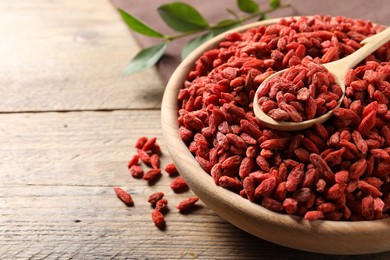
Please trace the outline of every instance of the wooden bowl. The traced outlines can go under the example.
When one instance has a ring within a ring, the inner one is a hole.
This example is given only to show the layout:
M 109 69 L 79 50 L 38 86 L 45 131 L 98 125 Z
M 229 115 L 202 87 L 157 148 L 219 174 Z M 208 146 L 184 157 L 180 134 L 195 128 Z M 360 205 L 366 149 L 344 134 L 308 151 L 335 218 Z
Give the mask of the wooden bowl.
M 247 232 L 266 240 L 283 246 L 306 251 L 329 254 L 363 254 L 390 251 L 390 218 L 382 220 L 349 222 L 345 221 L 332 221 L 320 220 L 310 222 L 299 217 L 281 214 L 268 210 L 257 204 L 253 203 L 237 194 L 214 184 L 211 176 L 201 168 L 185 144 L 181 139 L 178 132 L 177 113 L 177 95 L 187 77 L 189 72 L 194 66 L 196 59 L 207 50 L 217 47 L 218 43 L 223 40 L 224 36 L 220 35 L 202 45 L 187 57 L 176 69 L 167 85 L 162 102 L 162 126 L 164 138 L 173 161 L 193 192 L 209 207 L 220 216 L 234 225 Z M 253 27 L 272 24 L 277 22 L 281 19 L 273 19 L 247 25 L 231 30 L 241 32 Z

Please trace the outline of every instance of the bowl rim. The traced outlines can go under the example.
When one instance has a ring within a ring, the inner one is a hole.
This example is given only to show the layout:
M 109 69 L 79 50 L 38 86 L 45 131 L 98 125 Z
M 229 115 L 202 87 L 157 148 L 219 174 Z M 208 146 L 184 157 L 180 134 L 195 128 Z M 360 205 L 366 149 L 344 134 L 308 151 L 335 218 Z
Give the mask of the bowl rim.
M 187 77 L 189 72 L 194 66 L 196 60 L 206 51 L 216 47 L 224 38 L 225 33 L 242 32 L 255 27 L 272 25 L 283 19 L 296 19 L 300 16 L 277 18 L 248 24 L 232 29 L 209 40 L 200 46 L 181 62 L 172 75 L 166 87 L 161 107 L 161 121 L 163 136 L 172 160 L 191 189 L 202 201 L 224 219 L 243 230 L 261 238 L 280 245 L 311 252 L 330 254 L 362 254 L 382 252 L 390 250 L 390 218 L 370 221 L 331 221 L 327 220 L 307 221 L 300 217 L 273 212 L 259 205 L 241 197 L 240 195 L 216 185 L 209 174 L 201 168 L 185 144 L 181 139 L 178 132 L 177 115 L 177 95 Z M 358 246 L 354 245 L 353 241 L 359 241 Z M 245 216 L 246 222 L 239 222 Z M 272 230 L 276 230 L 278 234 L 272 234 Z M 294 236 L 287 235 L 294 232 Z M 309 18 L 312 16 L 303 16 Z

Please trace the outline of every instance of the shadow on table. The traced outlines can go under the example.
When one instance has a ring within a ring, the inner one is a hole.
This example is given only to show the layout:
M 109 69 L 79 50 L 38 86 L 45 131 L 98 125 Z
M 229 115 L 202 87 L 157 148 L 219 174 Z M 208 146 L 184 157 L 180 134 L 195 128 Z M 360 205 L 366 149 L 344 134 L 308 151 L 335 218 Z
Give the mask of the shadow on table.
M 390 259 L 390 252 L 386 252 L 373 254 L 359 255 L 330 255 L 307 252 L 284 247 L 261 239 L 243 231 L 232 225 L 230 225 L 232 235 L 229 242 L 232 242 L 237 245 L 232 247 L 230 254 L 233 256 L 241 255 L 243 259 L 290 259 L 310 260 L 315 259 L 315 260 L 336 259 L 351 259 L 374 260 L 372 259 L 386 260 Z

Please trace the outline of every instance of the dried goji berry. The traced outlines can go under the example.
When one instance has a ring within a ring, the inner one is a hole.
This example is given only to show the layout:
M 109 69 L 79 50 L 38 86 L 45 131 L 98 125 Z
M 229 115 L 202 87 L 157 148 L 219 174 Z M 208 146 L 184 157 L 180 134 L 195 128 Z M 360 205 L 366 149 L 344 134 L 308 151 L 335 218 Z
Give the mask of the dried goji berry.
M 147 154 L 144 150 L 140 149 L 137 150 L 138 155 L 142 162 L 148 165 L 152 164 L 151 163 L 151 160 L 149 154 Z
M 127 192 L 122 189 L 123 188 L 115 187 L 114 190 L 119 199 L 128 206 L 133 206 L 134 204 L 134 202 L 131 195 Z
M 148 198 L 148 202 L 152 204 L 153 205 L 154 205 L 160 200 L 164 197 L 164 193 L 162 192 L 156 192 L 151 194 L 150 194 Z
M 152 219 L 156 226 L 160 229 L 164 229 L 166 224 L 165 223 L 164 215 L 158 210 L 153 210 L 152 215 Z
M 166 212 L 168 209 L 168 201 L 165 199 L 161 199 L 159 200 L 158 200 L 156 204 L 155 209 L 156 210 L 160 211 L 162 213 Z
M 351 220 L 377 219 L 389 216 L 386 212 L 390 207 L 387 184 L 390 177 L 390 131 L 388 125 L 390 121 L 390 84 L 387 76 L 390 72 L 390 63 L 381 49 L 356 67 L 348 71 L 345 77 L 346 91 L 339 107 L 335 108 L 342 93 L 341 88 L 332 82 L 333 78 L 321 64 L 345 57 L 361 47 L 359 42 L 373 33 L 368 22 L 340 17 L 336 18 L 316 16 L 311 19 L 303 18 L 283 19 L 279 24 L 256 28 L 256 34 L 251 31 L 234 34 L 215 48 L 201 55 L 178 94 L 178 114 L 179 134 L 202 168 L 211 174 L 215 183 L 271 210 L 304 217 L 308 219 Z M 283 120 L 299 121 L 317 117 L 332 109 L 333 117 L 304 131 L 290 132 L 271 131 L 256 118 L 252 110 L 255 91 L 264 80 L 276 71 L 286 68 L 290 68 L 281 78 L 274 77 L 274 85 L 268 81 L 260 86 L 258 101 L 262 109 L 276 119 Z M 269 193 L 264 187 L 275 182 L 273 191 Z M 326 28 L 318 28 L 317 24 L 327 24 Z M 149 156 L 154 153 L 151 149 Z
M 134 155 L 132 158 L 132 159 L 129 160 L 128 165 L 129 170 L 130 168 L 130 167 L 134 165 L 138 165 L 139 160 L 139 156 L 138 155 Z
M 324 214 L 320 211 L 307 211 L 304 216 L 305 219 L 311 221 L 322 219 L 324 218 Z
M 148 139 L 142 147 L 142 150 L 146 151 L 150 151 L 151 149 L 154 145 L 157 139 L 156 137 L 151 137 L 153 138 Z
M 233 190 L 241 190 L 243 187 L 242 182 L 237 178 L 235 178 L 227 176 L 221 176 L 218 181 L 218 184 L 222 187 Z
M 150 157 L 150 165 L 153 167 L 151 168 L 158 169 L 160 168 L 160 158 L 158 154 L 152 154 Z
M 195 203 L 200 199 L 196 197 L 192 197 L 187 199 L 186 199 L 180 202 L 176 207 L 181 213 L 186 211 L 192 207 L 193 207 Z
M 261 182 L 259 186 L 255 189 L 255 194 L 254 192 L 255 197 L 266 197 L 270 196 L 273 192 L 276 186 L 276 180 L 274 176 L 270 177 Z
M 178 174 L 178 172 L 174 164 L 172 163 L 166 165 L 164 170 L 171 176 L 174 176 Z
M 142 178 L 144 173 L 143 174 L 143 170 L 141 166 L 139 165 L 132 165 L 129 169 L 129 170 L 131 174 L 134 178 Z
M 144 180 L 151 182 L 156 181 L 159 177 L 160 179 L 161 174 L 161 170 L 159 169 L 152 169 L 146 172 L 145 173 L 143 177 Z
M 179 176 L 170 183 L 170 187 L 174 192 L 179 193 L 188 190 L 188 188 L 187 184 L 184 179 L 180 176 Z
M 138 138 L 135 144 L 135 148 L 139 149 L 143 149 L 142 148 L 146 142 L 147 142 L 148 138 L 144 136 L 142 136 Z

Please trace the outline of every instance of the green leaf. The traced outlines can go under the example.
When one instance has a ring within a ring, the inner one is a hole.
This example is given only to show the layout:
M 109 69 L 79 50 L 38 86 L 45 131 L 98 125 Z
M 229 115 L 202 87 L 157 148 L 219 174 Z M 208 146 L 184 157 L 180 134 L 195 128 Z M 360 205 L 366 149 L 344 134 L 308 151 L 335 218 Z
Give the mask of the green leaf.
M 185 46 L 183 47 L 181 55 L 182 59 L 183 59 L 186 57 L 194 50 L 202 44 L 213 37 L 214 35 L 213 31 L 208 33 L 204 34 L 194 38 L 187 42 Z
M 162 43 L 143 49 L 134 57 L 126 67 L 124 70 L 124 75 L 126 75 L 145 69 L 154 65 L 158 62 L 164 53 L 168 45 L 168 42 L 162 42 Z
M 269 7 L 270 5 L 271 9 L 276 9 L 280 7 L 280 0 L 270 0 L 269 3 Z
M 140 20 L 134 16 L 126 12 L 121 9 L 118 9 L 118 10 L 126 24 L 134 31 L 147 36 L 159 38 L 164 38 L 165 36 L 152 28 L 145 24 Z
M 217 24 L 219 28 L 213 29 L 214 36 L 222 33 L 226 31 L 237 27 L 241 25 L 241 22 L 239 22 L 235 20 L 230 19 L 226 19 L 221 21 Z
M 177 31 L 182 32 L 188 32 L 203 29 L 208 27 L 208 23 L 200 13 L 193 7 L 185 3 L 179 2 L 175 2 L 167 4 L 158 7 L 158 12 L 160 16 L 168 26 Z
M 259 7 L 257 3 L 252 0 L 237 0 L 237 4 L 240 10 L 244 12 L 252 14 L 257 12 L 259 11 Z

